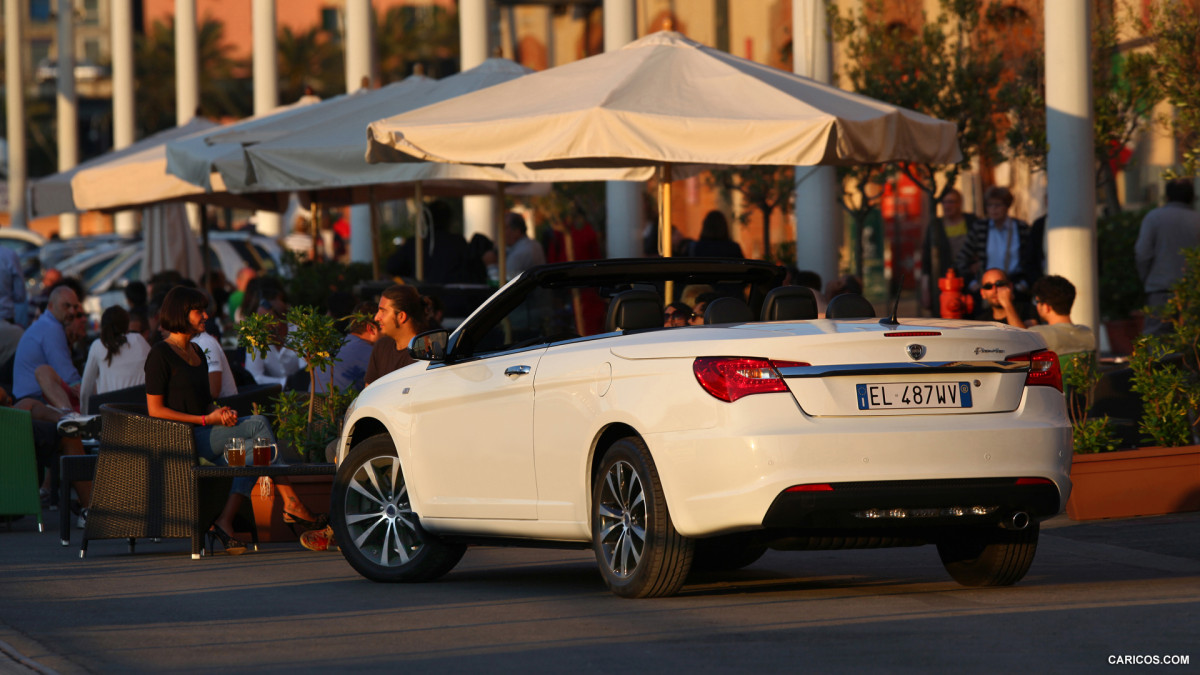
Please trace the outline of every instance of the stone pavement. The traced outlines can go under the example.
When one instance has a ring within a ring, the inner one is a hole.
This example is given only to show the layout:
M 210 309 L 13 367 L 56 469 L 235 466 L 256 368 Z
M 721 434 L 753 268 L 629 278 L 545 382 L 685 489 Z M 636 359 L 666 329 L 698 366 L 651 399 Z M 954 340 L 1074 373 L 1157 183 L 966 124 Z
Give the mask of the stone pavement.
M 0 529 L 0 674 L 249 670 L 274 672 L 393 671 L 403 662 L 461 672 L 610 671 L 617 654 L 636 654 L 647 672 L 674 667 L 731 673 L 752 664 L 734 660 L 744 642 L 752 646 L 759 672 L 795 672 L 798 657 L 814 669 L 881 671 L 957 668 L 973 672 L 1000 672 L 1023 663 L 1037 670 L 1086 672 L 1104 667 L 1106 655 L 1131 650 L 1190 654 L 1192 670 L 1200 660 L 1194 633 L 1200 617 L 1200 512 L 1132 519 L 1074 523 L 1061 516 L 1044 523 L 1038 555 L 1027 579 L 1011 589 L 962 589 L 948 579 L 931 548 L 769 554 L 747 570 L 689 584 L 679 598 L 635 602 L 612 597 L 602 586 L 590 551 L 472 548 L 458 568 L 439 583 L 402 586 L 376 585 L 359 578 L 338 553 L 310 553 L 293 544 L 265 544 L 259 553 L 190 560 L 188 541 L 140 542 L 133 556 L 120 540 L 91 542 L 87 559 L 78 559 L 79 530 L 68 549 L 60 546 L 56 532 L 39 533 L 30 517 Z M 945 640 L 955 640 L 954 652 L 937 652 Z M 1014 662 L 1013 650 L 1034 652 Z

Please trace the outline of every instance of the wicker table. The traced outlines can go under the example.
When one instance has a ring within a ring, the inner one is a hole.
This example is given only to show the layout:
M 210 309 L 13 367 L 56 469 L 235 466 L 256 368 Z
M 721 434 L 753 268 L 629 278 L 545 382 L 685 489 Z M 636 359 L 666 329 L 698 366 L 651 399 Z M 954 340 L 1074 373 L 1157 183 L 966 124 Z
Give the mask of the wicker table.
M 310 463 L 304 464 L 231 467 L 225 466 L 193 466 L 191 470 L 195 487 L 197 520 L 195 529 L 192 535 L 192 559 L 200 559 L 204 549 L 204 537 L 209 525 L 218 513 L 212 510 L 223 504 L 223 500 L 214 498 L 228 493 L 233 479 L 239 477 L 281 477 L 306 475 L 310 476 L 331 475 L 336 474 L 336 465 L 329 463 Z

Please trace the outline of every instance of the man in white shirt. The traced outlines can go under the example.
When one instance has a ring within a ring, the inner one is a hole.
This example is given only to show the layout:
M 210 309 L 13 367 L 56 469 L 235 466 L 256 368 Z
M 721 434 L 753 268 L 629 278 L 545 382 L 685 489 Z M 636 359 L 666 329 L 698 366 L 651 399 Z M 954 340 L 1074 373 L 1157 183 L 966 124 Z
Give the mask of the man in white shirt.
M 205 355 L 208 368 L 211 395 L 215 398 L 221 398 L 237 394 L 238 390 L 232 371 L 224 351 L 215 337 L 205 331 L 194 337 L 191 341 L 199 346 Z

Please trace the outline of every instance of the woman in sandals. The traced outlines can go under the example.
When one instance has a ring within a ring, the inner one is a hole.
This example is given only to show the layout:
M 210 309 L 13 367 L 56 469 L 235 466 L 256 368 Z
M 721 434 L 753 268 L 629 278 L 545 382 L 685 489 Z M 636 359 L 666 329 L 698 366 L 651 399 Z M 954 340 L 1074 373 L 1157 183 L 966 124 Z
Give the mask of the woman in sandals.
M 168 335 L 166 339 L 152 347 L 145 364 L 147 405 L 149 416 L 192 424 L 199 456 L 214 463 L 224 464 L 224 445 L 230 438 L 243 438 L 252 443 L 254 438 L 267 437 L 274 441 L 274 435 L 266 418 L 256 415 L 239 418 L 230 407 L 218 407 L 212 400 L 207 364 L 204 354 L 190 339 L 202 331 L 207 320 L 208 297 L 198 289 L 180 286 L 169 291 L 162 303 L 159 316 L 160 326 Z M 245 544 L 232 537 L 233 519 L 252 489 L 256 478 L 235 478 L 229 499 L 213 525 L 212 535 L 219 539 L 229 554 L 236 555 L 245 551 Z M 277 488 L 284 501 L 284 519 L 315 527 L 321 525 L 296 496 L 290 486 L 278 483 Z

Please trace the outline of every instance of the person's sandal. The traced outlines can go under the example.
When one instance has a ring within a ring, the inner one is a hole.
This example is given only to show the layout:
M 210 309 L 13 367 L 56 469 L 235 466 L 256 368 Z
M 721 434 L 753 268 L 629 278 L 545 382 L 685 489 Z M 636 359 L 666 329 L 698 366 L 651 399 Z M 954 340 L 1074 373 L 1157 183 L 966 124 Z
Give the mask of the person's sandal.
M 246 545 L 240 541 L 226 533 L 220 526 L 214 523 L 211 530 L 208 533 L 208 544 L 209 554 L 212 555 L 213 549 L 213 539 L 219 540 L 222 544 L 227 554 L 232 555 L 240 555 L 246 551 Z
M 323 513 L 316 516 L 314 520 L 307 520 L 298 516 L 293 515 L 285 510 L 282 517 L 284 524 L 287 525 L 294 535 L 299 536 L 308 531 L 324 529 L 329 524 L 328 514 Z
M 324 551 L 337 548 L 333 531 L 331 526 L 327 526 L 322 529 L 313 530 L 303 533 L 300 537 L 300 542 L 304 548 L 314 551 Z

